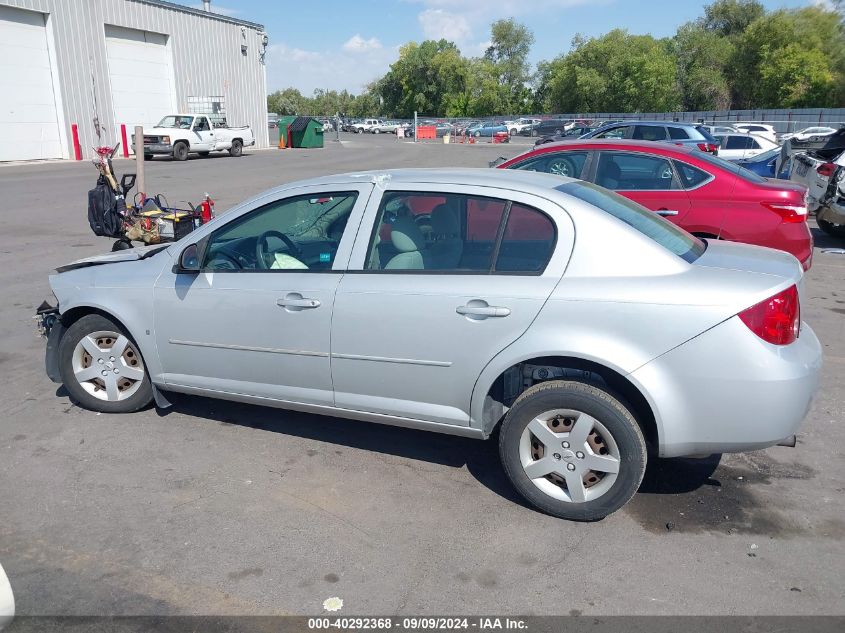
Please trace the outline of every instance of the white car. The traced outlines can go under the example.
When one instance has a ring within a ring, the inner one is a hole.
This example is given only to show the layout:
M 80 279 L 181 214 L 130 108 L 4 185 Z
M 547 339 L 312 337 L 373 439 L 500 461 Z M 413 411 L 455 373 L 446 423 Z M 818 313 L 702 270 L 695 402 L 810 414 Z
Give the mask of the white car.
M 525 130 L 530 128 L 534 125 L 540 123 L 539 119 L 521 118 L 515 121 L 505 121 L 504 124 L 507 128 L 510 135 L 513 136 L 521 133 Z
M 782 135 L 779 140 L 783 141 L 792 139 L 799 140 L 806 140 L 816 136 L 827 136 L 836 132 L 836 129 L 829 127 L 820 127 L 808 127 L 802 130 Z
M 232 157 L 240 157 L 244 147 L 255 145 L 255 138 L 250 126 L 232 128 L 220 126 L 216 127 L 209 117 L 204 115 L 184 114 L 173 114 L 165 116 L 155 127 L 144 129 L 144 159 L 150 159 L 155 155 L 169 155 L 180 161 L 186 160 L 191 152 L 207 157 L 211 152 L 228 151 Z
M 734 123 L 732 126 L 741 132 L 752 133 L 756 136 L 765 138 L 773 143 L 777 143 L 777 134 L 774 126 L 768 124 L 754 123 Z
M 11 586 L 1 564 L 0 567 L 0 631 L 11 622 L 15 614 L 15 604 L 14 597 Z
M 726 160 L 735 161 L 754 157 L 765 152 L 778 147 L 778 144 L 764 137 L 748 133 L 735 133 L 731 134 L 722 134 L 715 136 L 721 142 L 718 152 L 718 157 Z
M 380 125 L 384 124 L 383 120 L 377 119 L 366 119 L 360 122 L 359 122 L 354 125 L 354 132 L 360 134 L 366 132 L 372 132 L 373 128 Z

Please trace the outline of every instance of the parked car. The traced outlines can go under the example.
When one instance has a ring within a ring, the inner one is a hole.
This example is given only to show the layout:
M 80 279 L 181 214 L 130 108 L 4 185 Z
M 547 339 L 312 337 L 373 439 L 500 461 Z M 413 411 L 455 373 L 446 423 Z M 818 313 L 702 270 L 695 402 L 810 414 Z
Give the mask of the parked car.
M 485 121 L 466 128 L 465 133 L 467 136 L 480 137 L 493 137 L 495 134 L 504 132 L 504 133 L 509 134 L 507 127 L 503 123 L 499 122 Z
M 515 121 L 505 121 L 504 124 L 507 128 L 510 135 L 512 136 L 523 133 L 523 131 L 532 129 L 532 127 L 537 125 L 541 122 L 540 119 L 521 118 Z
M 734 123 L 733 126 L 734 127 L 741 132 L 745 132 L 752 133 L 758 136 L 765 138 L 773 143 L 777 143 L 777 134 L 774 126 L 769 124 L 751 123 Z
M 566 131 L 561 134 L 557 134 L 543 137 L 534 142 L 536 147 L 547 143 L 556 142 L 563 140 L 580 138 L 592 132 L 597 129 L 596 127 L 586 126 L 575 126 Z
M 522 133 L 529 136 L 540 136 L 559 135 L 573 127 L 575 123 L 572 119 L 554 118 L 549 119 L 543 119 L 525 128 Z
M 699 236 L 755 244 L 783 250 L 793 254 L 806 270 L 811 266 L 813 243 L 807 221 L 807 209 L 804 199 L 806 188 L 786 181 L 770 181 L 732 163 L 690 148 L 661 143 L 582 139 L 541 146 L 501 164 L 497 168 L 539 171 L 583 179 L 612 190 L 666 217 L 682 228 Z
M 718 155 L 721 158 L 734 161 L 752 158 L 757 155 L 772 150 L 777 150 L 780 146 L 776 143 L 768 140 L 767 138 L 748 133 L 721 134 L 715 137 L 720 143 Z
M 238 206 L 177 243 L 80 260 L 49 277 L 59 307 L 39 310 L 41 327 L 47 332 L 47 370 L 82 407 L 109 413 L 130 413 L 156 402 L 165 407 L 167 390 L 480 438 L 498 432 L 500 457 L 510 481 L 530 504 L 553 515 L 579 521 L 600 519 L 623 506 L 639 488 L 648 457 L 747 451 L 793 441 L 820 379 L 821 347 L 811 328 L 800 321 L 802 270 L 790 255 L 769 249 L 717 241 L 703 242 L 635 203 L 591 183 L 524 171 L 462 170 L 401 170 L 330 176 L 281 186 Z M 428 241 L 419 226 L 427 222 L 435 228 Z
M 395 134 L 396 130 L 399 126 L 399 123 L 394 121 L 380 121 L 380 122 L 372 126 L 369 131 L 374 134 L 384 133 L 388 133 Z
M 702 125 L 701 127 L 709 132 L 714 137 L 721 134 L 732 134 L 740 132 L 738 129 L 732 126 L 720 125 Z
M 837 131 L 837 128 L 817 126 L 813 127 L 808 127 L 796 132 L 779 135 L 779 140 L 782 141 L 793 139 L 806 140 L 815 137 L 820 137 L 832 135 Z
M 353 127 L 353 132 L 360 134 L 365 132 L 369 132 L 376 126 L 383 124 L 383 121 L 379 119 L 365 119 L 356 123 Z
M 652 141 L 665 141 L 676 145 L 689 146 L 714 155 L 719 153 L 719 141 L 705 130 L 702 126 L 694 124 L 669 122 L 628 121 L 605 125 L 585 135 L 584 139 L 626 139 Z
M 808 188 L 807 200 L 808 208 L 816 213 L 816 220 L 819 228 L 829 235 L 840 238 L 845 238 L 845 149 L 838 147 L 844 140 L 845 127 L 829 137 L 828 147 L 796 153 L 792 156 L 790 179 Z
M 13 592 L 10 583 L 1 564 L 0 567 L 0 630 L 4 629 L 13 619 L 15 615 L 15 602 Z
M 156 126 L 144 129 L 144 160 L 150 160 L 155 155 L 169 155 L 180 161 L 187 160 L 190 153 L 195 153 L 204 157 L 213 152 L 228 151 L 231 156 L 240 157 L 244 148 L 255 144 L 254 134 L 249 126 L 231 128 L 215 124 L 206 115 L 174 114 L 163 117 Z
M 776 171 L 776 167 L 780 153 L 780 148 L 776 147 L 763 153 L 750 158 L 734 161 L 738 165 L 759 175 L 768 178 L 775 178 L 789 180 L 789 174 L 788 170 L 783 170 L 778 174 Z

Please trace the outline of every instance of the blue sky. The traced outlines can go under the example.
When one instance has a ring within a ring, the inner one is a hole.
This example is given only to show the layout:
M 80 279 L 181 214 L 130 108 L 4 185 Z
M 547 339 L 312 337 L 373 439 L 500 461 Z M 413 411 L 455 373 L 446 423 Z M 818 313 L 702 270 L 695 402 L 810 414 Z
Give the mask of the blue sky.
M 366 83 L 383 75 L 398 56 L 398 47 L 409 41 L 444 37 L 456 42 L 465 56 L 481 55 L 488 44 L 490 22 L 499 18 L 512 17 L 525 24 L 535 33 L 531 62 L 549 59 L 569 50 L 574 34 L 600 35 L 614 28 L 627 28 L 630 32 L 660 37 L 672 35 L 678 26 L 701 15 L 705 3 L 693 0 L 479 0 L 313 0 L 307 3 L 270 2 L 266 0 L 211 0 L 212 10 L 266 25 L 270 41 L 267 57 L 268 92 L 291 86 L 310 96 L 315 88 L 346 89 L 358 94 Z M 820 0 L 761 0 L 768 9 L 805 6 Z M 185 4 L 201 6 L 199 1 L 177 0 Z

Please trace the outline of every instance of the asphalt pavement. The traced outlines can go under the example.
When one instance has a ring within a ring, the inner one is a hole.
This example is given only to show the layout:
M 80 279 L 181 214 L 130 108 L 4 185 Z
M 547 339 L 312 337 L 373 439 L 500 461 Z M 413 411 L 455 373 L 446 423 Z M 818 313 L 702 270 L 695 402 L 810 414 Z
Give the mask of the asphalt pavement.
M 660 461 L 651 464 L 641 491 L 625 509 L 596 524 L 569 523 L 534 512 L 516 497 L 499 466 L 494 443 L 185 396 L 174 397 L 173 409 L 125 415 L 96 414 L 76 407 L 43 373 L 44 341 L 35 336 L 33 312 L 50 294 L 46 277 L 57 265 L 110 250 L 110 240 L 94 236 L 87 225 L 86 200 L 97 174 L 89 162 L 0 165 L 0 372 L 0 559 L 14 588 L 19 615 L 320 614 L 326 597 L 343 598 L 343 614 L 745 614 L 845 614 L 845 300 L 845 255 L 823 251 L 844 246 L 814 230 L 817 246 L 802 313 L 822 341 L 825 352 L 822 386 L 794 448 L 775 448 L 744 455 Z M 158 158 L 147 164 L 148 191 L 163 192 L 173 206 L 210 192 L 220 211 L 271 186 L 303 178 L 352 170 L 418 166 L 485 166 L 497 156 L 511 157 L 531 146 L 527 138 L 508 145 L 414 143 L 383 136 L 341 134 L 341 143 L 328 134 L 325 149 L 248 151 L 238 160 L 224 155 L 178 162 Z M 117 174 L 134 169 L 131 160 L 115 160 Z

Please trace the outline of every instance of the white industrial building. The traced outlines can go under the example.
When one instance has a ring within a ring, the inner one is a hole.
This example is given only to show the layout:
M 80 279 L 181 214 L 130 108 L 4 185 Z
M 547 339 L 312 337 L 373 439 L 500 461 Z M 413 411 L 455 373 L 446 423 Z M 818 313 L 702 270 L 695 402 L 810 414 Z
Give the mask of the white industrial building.
M 129 139 L 135 125 L 154 124 L 166 114 L 179 111 L 209 114 L 211 118 L 233 126 L 252 125 L 258 148 L 268 146 L 268 135 L 264 55 L 268 41 L 262 25 L 163 0 L 0 0 L 0 161 L 74 158 L 74 125 L 83 157 L 91 157 L 93 146 L 112 145 L 122 140 L 121 125 L 125 125 Z

